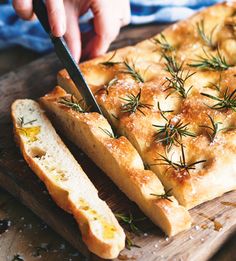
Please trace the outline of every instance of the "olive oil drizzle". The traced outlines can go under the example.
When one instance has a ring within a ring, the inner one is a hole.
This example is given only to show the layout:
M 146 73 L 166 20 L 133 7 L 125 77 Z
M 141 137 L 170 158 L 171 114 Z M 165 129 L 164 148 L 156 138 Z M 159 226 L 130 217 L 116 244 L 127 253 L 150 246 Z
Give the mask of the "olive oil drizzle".
M 215 217 L 211 217 L 206 215 L 203 213 L 199 213 L 199 215 L 205 218 L 210 221 L 214 224 L 214 230 L 216 231 L 220 231 L 223 227 L 223 225 L 218 221 L 217 221 Z
M 231 206 L 235 208 L 236 208 L 236 203 L 234 202 L 227 202 L 224 201 L 220 203 L 226 206 Z
M 91 220 L 98 221 L 99 221 L 102 226 L 103 230 L 103 238 L 107 239 L 111 239 L 114 238 L 116 229 L 116 227 L 111 224 L 108 223 L 96 210 L 92 209 L 86 201 L 82 199 L 80 199 L 79 202 L 80 207 L 79 208 L 86 213 L 91 217 Z

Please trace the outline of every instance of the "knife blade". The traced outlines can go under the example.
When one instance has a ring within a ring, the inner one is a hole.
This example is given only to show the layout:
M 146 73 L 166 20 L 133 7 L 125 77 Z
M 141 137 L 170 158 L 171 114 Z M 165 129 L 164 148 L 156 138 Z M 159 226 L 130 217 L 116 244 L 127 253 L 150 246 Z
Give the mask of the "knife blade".
M 90 109 L 92 111 L 97 112 L 103 115 L 101 110 L 95 99 L 95 98 L 84 78 L 82 73 L 79 67 L 72 56 L 65 41 L 63 37 L 56 37 L 52 35 L 48 19 L 47 10 L 45 4 L 42 0 L 33 0 L 33 9 L 45 31 L 47 32 L 54 46 L 55 51 L 58 57 L 67 71 L 75 85 L 78 89 L 86 104 Z

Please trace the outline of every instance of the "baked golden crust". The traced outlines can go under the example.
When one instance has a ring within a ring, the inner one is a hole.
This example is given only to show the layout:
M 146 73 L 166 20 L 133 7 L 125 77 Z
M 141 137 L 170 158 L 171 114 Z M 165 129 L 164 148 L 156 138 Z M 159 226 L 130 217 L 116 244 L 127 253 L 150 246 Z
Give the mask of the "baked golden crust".
M 183 230 L 188 229 L 191 225 L 191 219 L 189 214 L 184 207 L 180 206 L 174 197 L 164 198 L 151 194 L 164 195 L 165 191 L 161 183 L 157 177 L 152 171 L 144 169 L 143 163 L 139 155 L 131 143 L 123 136 L 116 138 L 113 137 L 113 132 L 109 124 L 105 118 L 97 113 L 82 113 L 74 110 L 66 105 L 61 103 L 62 100 L 72 100 L 72 96 L 67 94 L 62 88 L 56 87 L 53 91 L 40 99 L 41 103 L 51 117 L 52 121 L 60 128 L 67 137 L 77 145 L 99 166 L 130 199 L 135 202 L 152 221 L 164 230 L 167 235 L 172 236 Z
M 236 45 L 235 33 L 236 23 L 236 2 L 219 4 L 206 9 L 187 20 L 173 25 L 164 30 L 162 34 L 141 42 L 135 46 L 117 50 L 113 58 L 109 60 L 111 53 L 81 64 L 82 71 L 93 92 L 106 117 L 119 133 L 127 137 L 139 152 L 143 160 L 158 176 L 166 189 L 172 189 L 172 193 L 180 203 L 186 207 L 191 208 L 201 203 L 219 196 L 228 191 L 236 189 L 236 172 L 233 162 L 236 156 L 235 151 L 235 103 Z M 177 136 L 178 142 L 174 141 L 171 145 L 161 140 L 157 133 L 168 123 L 174 125 L 179 122 L 187 127 L 183 130 L 191 133 Z M 134 111 L 124 112 L 124 106 L 127 106 L 127 95 L 137 96 L 140 92 L 139 104 L 145 104 Z M 58 72 L 58 83 L 70 93 L 73 88 L 73 83 L 69 80 L 66 70 Z M 180 143 L 183 143 L 183 150 L 186 162 L 179 167 L 183 157 Z M 128 73 L 125 61 L 134 69 L 134 73 Z M 102 64 L 107 61 L 116 62 L 112 65 Z M 182 83 L 175 81 L 177 76 L 181 79 Z M 163 156 L 170 161 L 168 162 L 163 160 Z M 142 79 L 137 79 L 136 72 Z M 80 97 L 78 93 L 74 92 L 75 96 Z M 172 72 L 167 67 L 172 66 Z M 192 164 L 192 168 L 185 167 Z M 112 79 L 116 80 L 110 84 Z M 172 63 L 176 61 L 178 65 Z

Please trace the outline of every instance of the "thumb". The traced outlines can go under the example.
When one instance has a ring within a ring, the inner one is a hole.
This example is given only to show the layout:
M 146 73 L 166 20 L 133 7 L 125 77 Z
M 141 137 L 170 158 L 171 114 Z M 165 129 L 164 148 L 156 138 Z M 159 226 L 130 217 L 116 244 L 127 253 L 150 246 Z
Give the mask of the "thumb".
M 105 53 L 109 47 L 111 43 L 117 36 L 119 32 L 121 24 L 119 18 L 114 15 L 112 11 L 113 11 L 106 3 L 106 1 L 93 1 L 91 7 L 92 11 L 94 15 L 94 27 L 95 35 L 90 44 L 90 57 L 95 57 Z

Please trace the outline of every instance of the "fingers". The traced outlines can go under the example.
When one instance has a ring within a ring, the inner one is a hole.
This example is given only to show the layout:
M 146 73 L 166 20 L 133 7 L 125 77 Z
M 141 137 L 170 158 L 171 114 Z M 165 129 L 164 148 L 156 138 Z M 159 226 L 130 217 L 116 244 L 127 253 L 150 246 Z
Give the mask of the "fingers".
M 120 3 L 121 4 L 122 2 L 121 14 L 123 14 L 123 16 L 121 20 L 121 25 L 122 27 L 128 25 L 130 23 L 131 19 L 131 15 L 130 4 L 129 0 L 121 0 Z
M 92 3 L 91 8 L 94 15 L 94 28 L 95 34 L 94 38 L 90 44 L 92 45 L 90 48 L 91 52 L 90 55 L 91 57 L 98 56 L 106 52 L 109 47 L 110 43 L 116 38 L 119 32 L 121 21 L 120 23 L 120 18 L 115 16 L 116 15 L 112 12 L 115 10 L 110 9 L 110 6 L 106 0 L 102 0 L 98 1 L 94 0 Z
M 72 54 L 72 55 L 77 62 L 79 61 L 81 54 L 81 35 L 79 27 L 78 16 L 78 12 L 77 8 L 69 2 L 65 2 L 66 18 L 66 24 L 67 24 L 66 28 L 67 28 L 66 32 L 64 36 L 68 46 Z
M 66 18 L 64 5 L 63 0 L 47 0 L 46 3 L 49 21 L 51 28 L 52 34 L 57 37 L 63 36 L 65 34 L 66 28 Z
M 94 26 L 95 36 L 86 49 L 87 52 L 90 51 L 90 57 L 95 57 L 101 55 L 105 53 L 109 47 L 112 41 L 116 38 L 119 33 L 121 26 L 128 24 L 130 21 L 130 6 L 128 0 L 123 0 L 119 1 L 115 0 L 102 0 L 96 1 L 98 0 L 93 0 L 91 3 L 91 8 L 94 15 Z
M 13 6 L 19 16 L 23 19 L 28 20 L 32 19 L 33 15 L 33 9 L 32 0 L 13 0 Z

